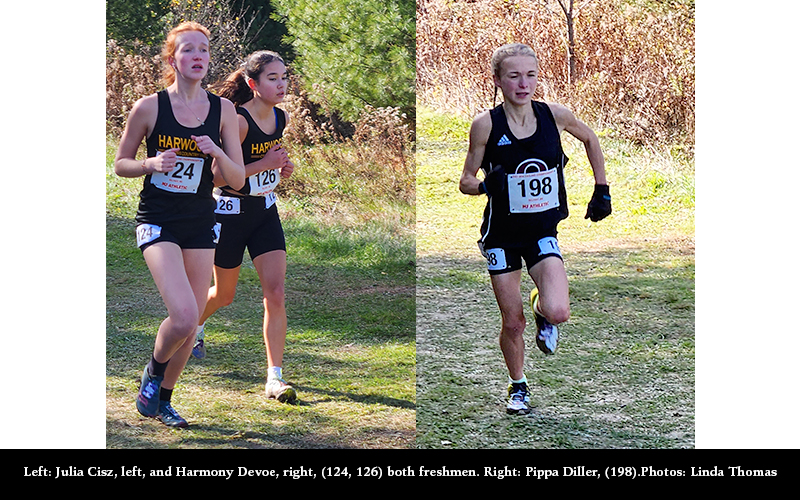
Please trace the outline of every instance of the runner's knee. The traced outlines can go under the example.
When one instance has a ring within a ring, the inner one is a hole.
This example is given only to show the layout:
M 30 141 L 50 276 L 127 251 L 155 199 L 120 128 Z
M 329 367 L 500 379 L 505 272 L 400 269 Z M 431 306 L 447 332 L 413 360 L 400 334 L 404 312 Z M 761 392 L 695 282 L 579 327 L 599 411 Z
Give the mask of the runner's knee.
M 188 338 L 196 332 L 197 326 L 199 319 L 199 315 L 196 307 L 191 307 L 187 306 L 171 313 L 169 317 L 170 321 L 170 325 L 173 335 Z
M 555 324 L 565 323 L 570 317 L 570 311 L 569 304 L 551 304 L 542 308 L 540 303 L 541 312 L 550 323 Z
M 215 286 L 212 290 L 210 298 L 213 298 L 216 303 L 221 307 L 229 306 L 233 302 L 236 292 L 235 288 L 228 290 Z
M 232 304 L 235 296 L 235 291 L 231 291 L 233 292 L 229 292 L 218 295 L 218 299 L 222 307 L 224 307 L 228 306 Z
M 508 337 L 513 337 L 520 336 L 523 334 L 526 324 L 524 316 L 514 318 L 510 319 L 504 319 L 502 327 L 501 335 Z
M 283 283 L 277 283 L 275 284 L 266 284 L 263 288 L 263 296 L 265 307 L 269 304 L 271 306 L 283 307 L 285 302 L 285 287 Z

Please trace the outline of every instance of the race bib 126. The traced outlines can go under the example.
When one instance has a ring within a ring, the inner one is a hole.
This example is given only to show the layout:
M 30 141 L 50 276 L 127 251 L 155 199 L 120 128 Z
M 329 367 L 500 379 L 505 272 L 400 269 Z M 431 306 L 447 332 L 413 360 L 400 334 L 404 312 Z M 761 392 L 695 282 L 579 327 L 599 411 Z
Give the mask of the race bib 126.
M 273 191 L 280 181 L 280 169 L 270 169 L 253 175 L 248 178 L 248 180 L 250 187 L 250 194 L 254 196 L 265 196 Z

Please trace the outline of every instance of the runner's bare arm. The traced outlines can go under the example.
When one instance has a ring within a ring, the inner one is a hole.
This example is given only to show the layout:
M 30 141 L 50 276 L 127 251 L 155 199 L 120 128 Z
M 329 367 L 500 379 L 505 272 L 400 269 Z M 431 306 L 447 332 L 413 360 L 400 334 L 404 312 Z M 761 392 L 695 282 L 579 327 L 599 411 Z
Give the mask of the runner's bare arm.
M 222 111 L 220 136 L 223 148 L 209 146 L 209 151 L 204 153 L 211 154 L 214 158 L 212 169 L 215 179 L 222 178 L 226 184 L 237 190 L 243 188 L 245 181 L 245 173 L 241 148 L 239 121 L 233 104 L 228 99 L 222 99 Z
M 481 194 L 479 187 L 482 181 L 477 177 L 477 173 L 480 169 L 491 129 L 491 118 L 488 112 L 483 112 L 476 117 L 471 126 L 469 140 L 469 147 L 459 184 L 459 188 L 462 193 L 470 195 L 477 195 Z
M 549 106 L 555 118 L 559 131 L 566 131 L 581 141 L 584 145 L 588 159 L 592 169 L 596 184 L 607 185 L 604 156 L 597 136 L 591 128 L 577 118 L 569 109 L 562 105 L 549 103 Z
M 154 94 L 137 100 L 127 119 L 124 131 L 121 137 L 114 163 L 115 173 L 121 177 L 140 177 L 156 170 L 157 166 L 155 163 L 159 163 L 165 159 L 157 159 L 135 160 L 136 154 L 143 141 L 149 134 L 155 125 L 157 114 L 157 98 Z M 163 171 L 168 171 L 165 166 Z

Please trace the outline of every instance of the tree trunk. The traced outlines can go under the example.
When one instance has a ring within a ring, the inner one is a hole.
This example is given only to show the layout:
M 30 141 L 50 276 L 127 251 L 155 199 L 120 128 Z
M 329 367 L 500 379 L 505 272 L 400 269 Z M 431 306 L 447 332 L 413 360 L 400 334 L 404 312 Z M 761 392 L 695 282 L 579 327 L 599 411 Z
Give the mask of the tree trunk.
M 569 0 L 569 4 L 567 8 L 566 0 L 557 0 L 564 13 L 567 26 L 568 36 L 568 54 L 569 76 L 569 84 L 571 85 L 575 83 L 577 78 L 576 71 L 576 67 L 574 21 L 574 0 Z

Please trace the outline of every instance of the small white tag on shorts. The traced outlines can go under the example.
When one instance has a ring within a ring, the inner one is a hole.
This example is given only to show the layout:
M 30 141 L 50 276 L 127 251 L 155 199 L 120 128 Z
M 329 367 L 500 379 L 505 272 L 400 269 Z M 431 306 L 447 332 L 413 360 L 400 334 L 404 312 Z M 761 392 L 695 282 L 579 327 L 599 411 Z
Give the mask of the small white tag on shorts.
M 491 249 L 485 250 L 484 255 L 486 257 L 487 261 L 488 270 L 503 270 L 507 268 L 506 258 L 504 249 L 500 248 Z
M 561 256 L 561 252 L 558 243 L 557 239 L 554 237 L 546 237 L 539 240 L 538 243 L 540 251 L 539 255 L 557 254 L 557 255 Z
M 213 244 L 218 244 L 221 232 L 221 225 L 223 225 L 219 222 L 218 222 L 214 225 L 213 229 L 214 235 Z
M 265 195 L 265 209 L 269 209 L 270 208 L 276 203 L 277 198 L 276 193 L 272 192 Z
M 156 225 L 148 224 L 141 224 L 136 227 L 136 231 L 137 247 L 140 247 L 145 244 L 151 242 L 160 237 L 161 233 L 161 227 Z

